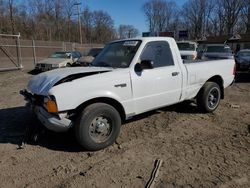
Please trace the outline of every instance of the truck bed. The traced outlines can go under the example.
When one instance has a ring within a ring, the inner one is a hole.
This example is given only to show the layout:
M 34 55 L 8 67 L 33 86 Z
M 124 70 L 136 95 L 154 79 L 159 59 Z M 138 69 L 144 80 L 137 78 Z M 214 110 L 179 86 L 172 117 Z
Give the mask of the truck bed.
M 210 79 L 213 77 L 219 77 L 223 80 L 223 84 L 224 88 L 228 86 L 233 82 L 234 78 L 234 61 L 231 59 L 225 59 L 223 60 L 204 60 L 186 61 L 184 64 L 185 67 L 187 72 L 187 77 L 184 83 L 184 90 L 188 91 L 183 95 L 183 100 L 190 98 L 195 97 L 199 90 L 202 86 L 204 84 Z
M 212 60 L 206 59 L 208 60 L 197 59 L 195 60 L 183 60 L 184 65 L 185 64 L 196 63 L 209 62 L 211 62 L 223 60 L 227 60 L 228 59 L 224 59 Z

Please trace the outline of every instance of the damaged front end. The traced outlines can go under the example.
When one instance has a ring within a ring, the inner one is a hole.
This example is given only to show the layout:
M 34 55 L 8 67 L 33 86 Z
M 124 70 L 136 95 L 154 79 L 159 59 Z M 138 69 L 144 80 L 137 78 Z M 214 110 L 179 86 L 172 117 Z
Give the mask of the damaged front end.
M 59 103 L 65 100 L 61 98 L 58 102 L 55 96 L 51 95 L 49 91 L 54 87 L 56 87 L 67 82 L 71 82 L 75 80 L 94 75 L 111 71 L 113 69 L 109 68 L 95 67 L 78 68 L 73 68 L 58 69 L 42 73 L 35 76 L 30 80 L 27 86 L 27 90 L 20 91 L 20 94 L 24 96 L 28 106 L 34 111 L 38 118 L 47 128 L 56 132 L 61 132 L 66 131 L 73 126 L 72 116 L 75 115 L 70 111 L 65 111 L 58 109 Z
M 64 132 L 66 131 L 73 126 L 73 122 L 69 118 L 69 117 L 68 113 L 60 113 L 58 112 L 56 102 L 54 97 L 52 96 L 47 97 L 40 95 L 32 94 L 30 93 L 26 90 L 22 90 L 21 89 L 20 94 L 24 96 L 25 100 L 27 101 L 26 106 L 30 108 L 36 115 L 40 122 L 48 129 L 57 132 Z

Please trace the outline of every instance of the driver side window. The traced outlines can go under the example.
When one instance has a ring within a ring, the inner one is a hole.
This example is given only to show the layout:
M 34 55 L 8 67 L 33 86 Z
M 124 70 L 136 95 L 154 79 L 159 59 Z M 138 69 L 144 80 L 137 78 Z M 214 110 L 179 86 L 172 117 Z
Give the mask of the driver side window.
M 154 62 L 154 63 L 153 67 L 156 68 L 161 67 L 174 65 L 174 63 L 172 55 L 171 50 L 168 43 L 164 41 L 158 41 L 154 42 L 149 42 L 144 49 L 140 58 L 141 62 L 143 60 L 149 60 Z

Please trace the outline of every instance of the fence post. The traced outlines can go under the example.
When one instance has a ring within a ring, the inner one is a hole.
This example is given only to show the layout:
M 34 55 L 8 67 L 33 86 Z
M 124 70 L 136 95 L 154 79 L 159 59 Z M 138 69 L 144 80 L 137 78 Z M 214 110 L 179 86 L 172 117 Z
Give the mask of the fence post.
M 72 51 L 76 51 L 75 50 L 76 43 L 72 43 Z
M 18 65 L 21 70 L 23 68 L 21 56 L 21 51 L 20 47 L 21 49 L 20 42 L 20 32 L 17 37 L 17 47 L 18 61 Z
M 35 68 L 37 62 L 36 55 L 35 42 L 33 38 L 32 39 L 32 43 L 33 57 L 34 61 L 33 62 Z
M 65 48 L 65 44 L 63 40 L 62 45 L 62 51 L 66 51 Z

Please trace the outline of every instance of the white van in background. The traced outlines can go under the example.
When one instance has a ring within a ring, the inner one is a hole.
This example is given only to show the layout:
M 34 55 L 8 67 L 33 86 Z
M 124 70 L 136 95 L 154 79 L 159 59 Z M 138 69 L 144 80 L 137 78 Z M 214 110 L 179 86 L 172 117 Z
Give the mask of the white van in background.
M 187 60 L 195 60 L 197 57 L 197 46 L 198 46 L 196 42 L 188 41 L 178 41 L 177 43 L 181 56 L 182 59 Z

